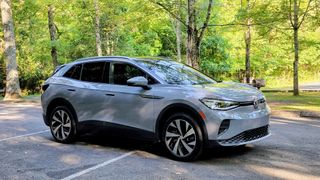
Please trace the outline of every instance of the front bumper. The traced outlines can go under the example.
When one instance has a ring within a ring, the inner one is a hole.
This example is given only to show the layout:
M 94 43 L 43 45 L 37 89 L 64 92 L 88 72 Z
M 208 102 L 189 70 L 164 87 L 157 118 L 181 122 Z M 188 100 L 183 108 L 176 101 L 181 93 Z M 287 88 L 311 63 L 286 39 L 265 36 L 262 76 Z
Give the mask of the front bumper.
M 271 135 L 270 133 L 269 126 L 270 125 L 268 125 L 257 128 L 248 130 L 241 133 L 231 138 L 227 139 L 225 139 L 217 140 L 217 143 L 222 146 L 237 146 L 250 143 L 261 140 Z
M 226 111 L 206 111 L 206 118 L 205 122 L 209 141 L 221 146 L 237 146 L 258 141 L 267 137 L 270 135 L 269 124 L 270 109 L 264 102 L 256 109 L 252 106 L 243 106 L 232 110 Z M 226 120 L 229 121 L 226 129 L 222 131 L 220 128 L 226 125 L 222 122 Z

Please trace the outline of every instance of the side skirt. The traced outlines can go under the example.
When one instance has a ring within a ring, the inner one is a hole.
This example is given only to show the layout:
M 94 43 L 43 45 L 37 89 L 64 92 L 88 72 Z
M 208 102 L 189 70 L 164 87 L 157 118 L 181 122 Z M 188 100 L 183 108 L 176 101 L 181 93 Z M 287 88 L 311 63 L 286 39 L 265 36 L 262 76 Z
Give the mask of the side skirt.
M 113 137 L 120 137 L 124 138 L 142 140 L 146 141 L 157 142 L 156 134 L 153 132 L 148 131 L 141 129 L 113 123 L 105 122 L 106 121 L 87 120 L 89 121 L 78 122 L 77 127 L 78 132 L 81 134 L 101 134 Z

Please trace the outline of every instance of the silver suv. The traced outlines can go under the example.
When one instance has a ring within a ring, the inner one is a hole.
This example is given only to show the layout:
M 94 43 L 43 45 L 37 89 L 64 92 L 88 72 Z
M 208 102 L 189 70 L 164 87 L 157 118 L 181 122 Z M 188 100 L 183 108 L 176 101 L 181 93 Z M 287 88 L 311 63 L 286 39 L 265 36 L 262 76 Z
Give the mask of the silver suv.
M 237 146 L 261 140 L 269 135 L 269 121 L 270 109 L 267 105 L 263 94 L 255 88 L 248 85 L 237 83 L 218 83 L 210 78 L 187 66 L 170 60 L 153 58 L 144 59 L 140 58 L 116 57 L 94 57 L 82 59 L 58 67 L 54 74 L 43 85 L 42 103 L 44 122 L 48 125 L 55 140 L 59 142 L 66 143 L 73 141 L 82 128 L 89 127 L 93 124 L 102 125 L 118 132 L 126 131 L 125 136 L 147 139 L 161 142 L 174 159 L 185 161 L 193 160 L 199 156 L 205 147 L 218 146 Z

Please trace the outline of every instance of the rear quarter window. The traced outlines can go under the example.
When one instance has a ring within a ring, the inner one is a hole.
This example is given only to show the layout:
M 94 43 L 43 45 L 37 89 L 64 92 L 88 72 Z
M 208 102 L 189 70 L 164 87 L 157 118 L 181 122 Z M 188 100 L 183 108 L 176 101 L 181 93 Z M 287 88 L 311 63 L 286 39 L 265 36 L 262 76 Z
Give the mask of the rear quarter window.
M 69 78 L 79 80 L 80 78 L 82 66 L 82 64 L 78 64 L 73 66 L 62 76 Z

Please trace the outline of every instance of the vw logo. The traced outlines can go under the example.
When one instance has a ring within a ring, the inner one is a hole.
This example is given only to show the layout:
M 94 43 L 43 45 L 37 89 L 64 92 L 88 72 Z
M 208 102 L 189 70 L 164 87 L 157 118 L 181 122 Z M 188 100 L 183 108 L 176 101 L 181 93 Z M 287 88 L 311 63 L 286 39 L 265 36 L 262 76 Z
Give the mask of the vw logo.
M 254 109 L 258 109 L 259 105 L 259 104 L 258 100 L 254 100 L 253 104 L 254 108 Z

